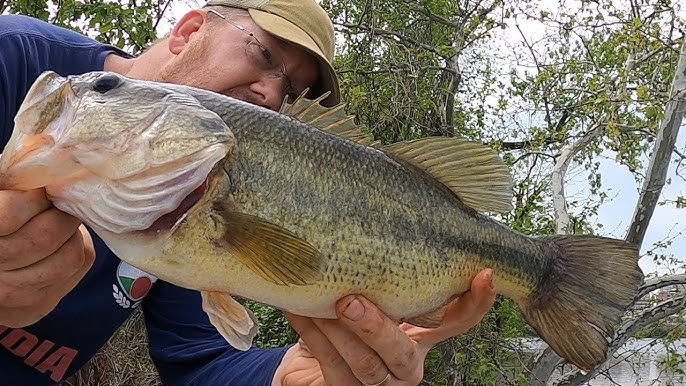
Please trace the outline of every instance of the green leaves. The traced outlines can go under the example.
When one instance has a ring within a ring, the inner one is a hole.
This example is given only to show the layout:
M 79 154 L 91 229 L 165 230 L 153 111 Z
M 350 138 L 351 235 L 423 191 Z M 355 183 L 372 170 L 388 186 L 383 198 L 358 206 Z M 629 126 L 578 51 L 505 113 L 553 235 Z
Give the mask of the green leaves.
M 624 166 L 641 182 L 656 128 L 664 117 L 664 107 L 679 44 L 677 29 L 684 29 L 685 23 L 673 14 L 674 0 L 661 1 L 633 10 L 608 0 L 547 4 L 525 0 L 511 2 L 441 1 L 326 1 L 337 23 L 341 54 L 337 63 L 349 108 L 377 139 L 388 142 L 431 135 L 455 135 L 478 139 L 493 145 L 513 169 L 516 209 L 500 218 L 515 230 L 532 235 L 554 234 L 556 225 L 551 203 L 550 174 L 562 151 L 569 148 L 596 126 L 602 130 L 573 158 L 567 182 L 583 187 L 578 194 L 567 198 L 572 233 L 608 232 L 598 220 L 599 207 L 617 193 L 607 187 L 608 176 L 601 175 L 600 158 L 612 160 Z M 496 308 L 476 335 L 455 339 L 432 355 L 427 375 L 430 384 L 493 384 L 488 372 L 497 371 L 501 356 L 509 354 L 498 344 L 514 330 L 508 327 L 519 317 L 515 309 Z M 516 370 L 508 379 L 509 384 L 518 384 Z M 679 199 L 676 207 L 686 207 L 683 197 Z M 509 322 L 490 324 L 492 319 Z
M 468 107 L 456 97 L 469 87 L 471 93 L 483 88 L 480 98 L 488 95 L 486 91 L 494 87 L 494 77 L 485 82 L 477 82 L 478 74 L 488 72 L 488 61 L 480 57 L 480 53 L 471 50 L 471 46 L 486 39 L 489 31 L 499 26 L 494 10 L 500 2 L 465 3 L 450 1 L 425 1 L 414 2 L 383 1 L 370 3 L 365 1 L 332 1 L 323 3 L 335 20 L 342 48 L 336 62 L 343 87 L 343 93 L 352 111 L 377 139 L 388 142 L 431 135 L 453 135 L 457 133 L 472 137 L 479 134 L 477 127 L 485 127 L 485 107 L 476 101 Z M 471 62 L 464 70 L 462 62 Z
M 686 26 L 673 12 L 678 0 L 646 2 L 634 9 L 609 0 L 583 0 L 572 5 L 562 1 L 545 4 L 528 0 L 409 0 L 324 0 L 322 4 L 335 21 L 337 56 L 335 62 L 347 107 L 375 138 L 385 143 L 436 135 L 459 136 L 480 140 L 498 149 L 513 171 L 515 210 L 499 218 L 512 228 L 528 235 L 554 234 L 556 225 L 552 210 L 550 178 L 552 169 L 561 154 L 595 126 L 603 129 L 574 159 L 567 182 L 583 186 L 583 194 L 567 197 L 573 233 L 592 233 L 604 230 L 597 217 L 600 205 L 616 193 L 607 186 L 608 176 L 601 175 L 600 157 L 623 165 L 641 182 L 647 158 L 664 111 L 681 35 Z M 501 300 L 481 325 L 468 334 L 453 339 L 431 352 L 426 369 L 426 384 L 520 385 L 526 383 L 526 369 L 512 365 L 520 360 L 511 339 L 531 334 L 512 301 Z M 156 27 L 169 0 L 105 1 L 62 0 L 49 7 L 47 2 L 24 0 L 0 1 L 0 11 L 27 14 L 84 33 L 137 55 L 157 37 Z M 264 347 L 280 346 L 296 338 L 279 312 L 254 304 L 250 305 L 263 326 L 257 342 Z M 686 196 L 664 201 L 680 210 L 686 208 Z
M 28 0 L 10 0 L 6 6 L 6 12 L 22 14 L 35 17 L 57 25 L 81 32 L 102 42 L 116 46 L 133 54 L 138 54 L 157 37 L 154 27 L 163 16 L 162 11 L 168 0 L 114 1 L 87 1 L 61 0 L 56 8 L 49 8 L 47 2 L 40 2 Z

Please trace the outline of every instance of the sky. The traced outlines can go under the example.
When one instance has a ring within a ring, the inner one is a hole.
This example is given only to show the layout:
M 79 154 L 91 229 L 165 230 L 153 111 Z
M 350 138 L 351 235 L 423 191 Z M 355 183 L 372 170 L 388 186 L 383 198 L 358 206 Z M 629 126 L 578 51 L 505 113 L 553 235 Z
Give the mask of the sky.
M 641 249 L 642 258 L 640 264 L 645 273 L 684 273 L 686 261 L 686 209 L 677 209 L 674 203 L 656 206 Z M 603 225 L 602 235 L 611 237 L 624 238 L 631 222 L 640 192 L 641 187 L 627 168 L 615 162 L 612 154 L 605 154 L 597 159 L 601 165 L 602 185 L 611 199 L 600 206 L 596 222 Z M 586 173 L 577 166 L 571 166 L 565 180 L 565 189 L 568 197 L 574 197 L 581 200 L 590 195 Z M 686 196 L 686 181 L 676 176 L 676 158 L 672 157 L 667 179 L 672 182 L 663 188 L 659 201 L 674 200 L 679 196 Z M 536 41 L 548 33 L 539 23 L 518 18 L 518 23 L 530 41 Z M 652 257 L 645 254 L 652 249 L 656 253 L 676 258 L 682 262 L 668 266 L 655 264 Z M 675 146 L 683 153 L 686 148 L 686 120 L 684 120 Z M 558 0 L 544 0 L 540 2 L 544 8 L 556 13 Z M 503 34 L 512 44 L 521 40 L 520 34 L 515 31 L 509 33 Z M 686 20 L 686 6 L 682 5 L 675 10 L 679 17 Z M 670 246 L 656 248 L 654 243 L 663 242 L 670 239 Z M 642 159 L 644 165 L 648 165 L 650 153 Z M 574 1 L 569 0 L 567 4 L 568 8 Z M 686 174 L 686 168 L 682 168 L 682 172 Z
M 603 225 L 608 236 L 623 238 L 631 221 L 639 195 L 640 186 L 635 182 L 634 177 L 626 168 L 609 159 L 600 159 L 601 165 L 602 185 L 609 188 L 608 195 L 614 198 L 600 206 L 597 221 Z M 672 243 L 670 247 L 654 249 L 656 253 L 674 256 L 680 260 L 686 262 L 686 209 L 677 209 L 674 203 L 663 205 L 658 205 L 655 209 L 647 231 L 641 252 L 645 254 L 648 249 L 654 248 L 654 243 L 670 239 Z M 672 161 L 667 178 L 673 182 L 663 188 L 660 201 L 667 199 L 673 200 L 679 195 L 686 196 L 686 183 L 682 180 L 675 176 L 675 165 Z M 641 268 L 647 273 L 653 272 L 666 273 L 671 270 L 666 267 L 657 267 L 650 256 L 644 256 L 641 261 Z M 568 181 L 570 194 L 587 194 L 587 187 L 582 178 L 581 181 Z M 684 150 L 686 141 L 686 130 L 683 123 L 677 142 L 679 148 Z M 676 271 L 680 273 L 685 273 L 683 268 Z M 647 159 L 644 164 L 647 165 Z
M 599 158 L 601 165 L 602 185 L 606 188 L 610 199 L 600 206 L 596 222 L 603 225 L 602 235 L 619 238 L 625 237 L 629 225 L 638 199 L 640 186 L 636 182 L 633 175 L 624 167 L 614 162 L 610 155 L 606 158 Z M 657 253 L 674 257 L 686 263 L 686 209 L 677 209 L 672 202 L 671 204 L 657 206 L 647 231 L 641 252 L 643 255 L 652 248 Z M 590 196 L 585 174 L 572 166 L 565 181 L 568 197 L 582 198 Z M 664 186 L 660 200 L 675 200 L 677 196 L 686 196 L 686 182 L 675 176 L 675 163 L 671 162 L 668 178 L 673 182 Z M 679 273 L 685 273 L 681 264 L 674 266 L 655 265 L 651 256 L 644 256 L 639 264 L 646 274 L 657 273 L 664 274 L 675 270 Z M 168 14 L 171 20 L 180 19 L 186 12 L 203 4 L 204 1 L 193 0 L 189 1 L 175 1 Z M 534 39 L 546 33 L 538 24 L 519 19 L 520 26 L 529 39 Z M 686 130 L 683 123 L 677 143 L 679 149 L 686 149 Z M 666 247 L 654 249 L 654 243 L 670 239 L 672 244 Z M 170 22 L 161 23 L 158 33 L 163 34 L 169 30 Z M 503 33 L 511 39 L 519 39 L 519 33 L 513 30 L 509 33 Z M 682 18 L 686 18 L 686 6 L 676 10 Z M 543 0 L 542 4 L 558 4 L 557 0 Z M 643 165 L 649 164 L 647 157 Z

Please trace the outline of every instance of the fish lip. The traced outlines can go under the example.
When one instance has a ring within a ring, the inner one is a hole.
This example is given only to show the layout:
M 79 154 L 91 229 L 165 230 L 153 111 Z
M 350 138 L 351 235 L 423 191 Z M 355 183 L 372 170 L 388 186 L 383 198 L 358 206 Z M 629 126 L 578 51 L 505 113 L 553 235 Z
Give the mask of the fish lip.
M 46 100 L 62 100 L 77 95 L 72 84 L 72 80 L 68 77 L 63 77 L 52 71 L 47 71 L 40 74 L 36 80 L 28 90 L 23 102 L 15 116 L 20 118 L 29 111 L 35 108 Z
M 4 189 L 13 184 L 12 177 L 5 174 L 10 166 L 20 162 L 33 151 L 27 151 L 20 146 L 21 141 L 28 136 L 36 136 L 43 135 L 46 146 L 52 146 L 53 134 L 44 134 L 44 132 L 63 116 L 73 114 L 74 109 L 70 105 L 73 101 L 76 93 L 69 78 L 63 77 L 52 71 L 45 71 L 36 79 L 27 92 L 14 118 L 15 128 L 0 158 L 0 187 Z M 70 107 L 64 109 L 65 105 Z

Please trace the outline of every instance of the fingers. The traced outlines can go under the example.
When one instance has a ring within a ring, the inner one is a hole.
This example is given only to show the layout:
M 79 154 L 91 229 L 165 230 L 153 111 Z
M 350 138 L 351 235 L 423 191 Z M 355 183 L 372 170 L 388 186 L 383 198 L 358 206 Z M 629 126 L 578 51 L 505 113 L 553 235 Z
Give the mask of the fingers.
M 340 381 L 344 385 L 350 385 L 351 380 L 357 379 L 362 384 L 376 384 L 382 382 L 390 373 L 394 384 L 412 385 L 420 382 L 422 377 L 424 356 L 418 353 L 415 343 L 399 328 L 397 324 L 382 313 L 368 300 L 359 296 L 348 296 L 337 303 L 338 320 L 324 319 L 311 319 L 294 316 L 287 316 L 292 325 L 299 333 L 319 362 L 325 379 L 331 384 L 335 385 Z
M 33 297 L 39 299 L 24 307 L 0 307 L 0 314 L 2 317 L 0 324 L 12 328 L 19 328 L 28 326 L 38 321 L 51 312 L 65 295 L 75 288 L 88 271 L 91 265 L 85 264 L 77 272 L 64 280 L 64 282 L 50 285 L 32 291 L 26 296 L 19 299 L 24 299 Z
M 348 362 L 356 375 L 363 382 L 369 384 L 379 383 L 387 376 L 390 371 L 395 378 L 412 383 L 420 381 L 423 367 L 423 358 L 417 352 L 415 343 L 398 327 L 397 323 L 388 318 L 370 301 L 360 296 L 349 296 L 337 302 L 337 311 L 340 318 L 340 322 L 346 326 L 346 330 L 338 328 L 330 321 L 325 322 L 322 329 Z M 351 332 L 359 339 L 351 339 L 340 331 Z
M 88 232 L 77 219 L 51 206 L 46 199 L 43 189 L 25 192 L 0 191 L 0 324 L 12 327 L 22 327 L 33 323 L 54 309 L 61 299 L 75 287 L 89 270 L 94 260 L 95 254 L 92 240 Z
M 25 291 L 15 294 L 16 298 L 19 302 L 11 303 L 7 301 L 0 302 L 0 315 L 2 315 L 1 325 L 13 328 L 19 328 L 28 326 L 40 320 L 54 309 L 62 298 L 76 287 L 89 270 L 92 264 L 92 260 L 88 261 L 84 259 L 84 264 L 77 270 L 72 275 L 68 276 L 63 280 L 40 288 Z M 10 304 L 9 308 L 3 305 Z M 26 303 L 25 307 L 20 305 Z
M 478 324 L 493 306 L 496 298 L 496 292 L 492 269 L 483 269 L 472 281 L 470 290 L 460 296 L 451 302 L 448 307 L 444 316 L 441 326 L 433 329 L 427 329 L 410 326 L 405 326 L 401 328 L 409 333 L 413 339 L 419 343 L 426 350 L 442 341 L 451 337 L 465 333 Z
M 357 336 L 341 326 L 339 321 L 323 319 L 313 319 L 314 323 L 327 338 L 331 344 L 340 355 L 343 361 L 358 380 L 366 384 L 374 384 L 379 382 L 390 372 L 378 354 Z
M 318 361 L 327 384 L 336 385 L 340 382 L 345 385 L 351 385 L 351 380 L 357 379 L 360 383 L 353 384 L 375 384 L 381 382 L 391 373 L 391 385 L 417 385 L 422 379 L 424 358 L 431 347 L 445 339 L 466 332 L 480 322 L 493 305 L 496 295 L 492 270 L 486 268 L 473 279 L 470 290 L 449 304 L 441 326 L 434 329 L 423 328 L 406 324 L 398 325 L 386 316 L 370 301 L 360 296 L 352 295 L 342 299 L 336 304 L 337 320 L 323 319 L 311 319 L 287 314 L 287 318 Z
M 81 232 L 75 232 L 59 249 L 52 254 L 27 267 L 22 268 L 14 271 L 10 271 L 12 281 L 19 283 L 30 283 L 33 288 L 40 288 L 55 283 L 62 282 L 71 277 L 75 273 L 81 270 L 85 263 L 85 256 Z
M 45 257 L 54 253 L 74 234 L 80 224 L 79 220 L 55 208 L 51 208 L 31 218 L 28 222 L 13 233 L 0 238 L 0 270 L 15 270 L 35 263 Z
M 0 304 L 6 307 L 24 308 L 29 307 L 33 304 L 48 303 L 54 303 L 72 289 L 89 269 L 93 262 L 92 258 L 86 259 L 81 232 L 76 232 L 54 253 L 27 267 L 11 271 L 0 271 L 0 282 L 5 291 L 0 292 Z M 46 287 L 51 289 L 46 295 Z
M 285 313 L 287 320 L 300 336 L 319 363 L 324 378 L 331 385 L 337 385 L 337 383 L 342 381 L 349 385 L 351 381 L 356 379 L 352 371 L 343 358 L 326 336 L 314 323 L 312 319 L 291 314 Z M 354 382 L 351 386 L 355 386 Z
M 318 362 L 301 339 L 299 342 L 288 349 L 276 371 L 273 378 L 272 386 L 324 386 L 325 384 L 320 366 Z
M 44 211 L 53 205 L 46 198 L 44 189 L 37 189 L 29 191 L 0 191 L 0 236 L 5 236 L 15 232 L 36 215 Z
M 82 244 L 84 248 L 84 255 L 85 261 L 89 268 L 93 263 L 95 259 L 95 249 L 93 241 L 91 236 L 85 225 L 82 224 L 78 227 L 82 237 Z
M 446 318 L 449 325 L 451 320 L 462 323 L 467 330 L 460 330 L 455 332 L 460 333 L 466 332 L 469 329 L 480 322 L 483 317 L 492 307 L 496 298 L 494 275 L 492 269 L 484 269 L 478 273 L 472 281 L 470 290 L 451 303 L 446 312 Z M 452 324 L 458 328 L 457 323 Z
M 88 272 L 92 266 L 94 259 L 86 257 L 84 253 L 82 261 L 84 263 L 63 281 L 58 281 L 48 287 L 51 289 L 48 291 L 51 295 L 47 297 L 47 301 L 53 304 L 50 310 L 52 310 L 66 294 L 70 293 L 81 281 Z M 80 239 L 78 243 L 83 243 Z M 77 238 L 81 238 L 78 234 Z

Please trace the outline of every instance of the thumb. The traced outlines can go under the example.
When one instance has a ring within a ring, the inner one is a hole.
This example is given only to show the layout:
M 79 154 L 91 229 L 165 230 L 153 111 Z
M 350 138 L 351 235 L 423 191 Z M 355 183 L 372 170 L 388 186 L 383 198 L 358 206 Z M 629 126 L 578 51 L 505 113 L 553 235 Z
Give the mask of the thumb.
M 447 308 L 442 323 L 439 327 L 432 329 L 422 329 L 421 333 L 417 333 L 414 338 L 419 344 L 431 347 L 448 338 L 465 333 L 471 329 L 479 323 L 492 307 L 496 298 L 496 293 L 494 281 L 494 275 L 492 269 L 484 269 L 476 275 L 471 284 L 470 290 L 461 295 L 450 303 Z

